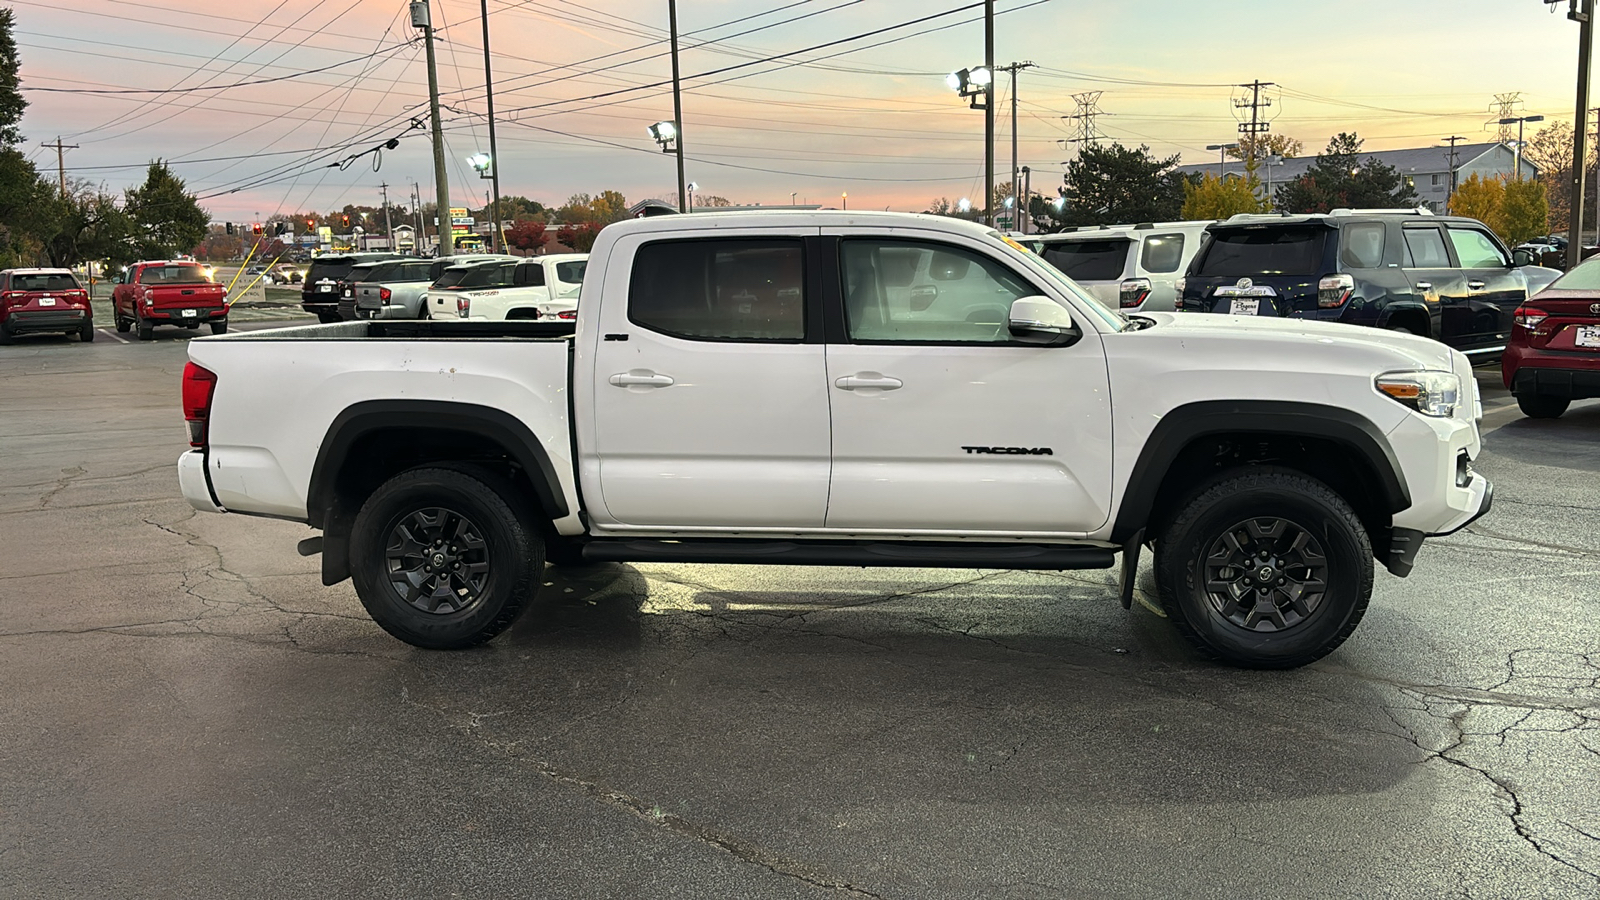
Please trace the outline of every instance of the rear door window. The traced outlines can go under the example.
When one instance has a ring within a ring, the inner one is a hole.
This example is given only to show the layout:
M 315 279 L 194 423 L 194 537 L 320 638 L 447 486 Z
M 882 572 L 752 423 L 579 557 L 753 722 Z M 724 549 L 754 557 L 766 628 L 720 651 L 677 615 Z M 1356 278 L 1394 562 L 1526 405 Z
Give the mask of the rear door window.
M 570 284 L 582 284 L 585 275 L 587 266 L 587 260 L 573 261 L 556 263 L 556 277 L 558 281 Z
M 1436 227 L 1404 228 L 1403 235 L 1406 252 L 1406 268 L 1450 268 L 1451 264 L 1443 239 Z
M 1074 241 L 1045 243 L 1039 256 L 1075 281 L 1107 281 L 1120 279 L 1124 273 L 1129 251 L 1133 246 L 1133 242 L 1128 240 Z
M 1212 232 L 1212 238 L 1199 261 L 1195 274 L 1203 276 L 1235 277 L 1265 275 L 1317 275 L 1329 229 L 1315 226 L 1278 226 L 1252 229 L 1220 229 Z
M 1186 236 L 1180 232 L 1175 234 L 1151 235 L 1144 239 L 1141 254 L 1141 267 L 1145 272 L 1153 274 L 1176 272 L 1181 265 Z
M 804 253 L 801 239 L 750 239 L 661 241 L 644 244 L 635 256 L 629 289 L 628 318 L 638 325 L 666 335 L 701 340 L 801 342 L 805 336 L 804 297 Z

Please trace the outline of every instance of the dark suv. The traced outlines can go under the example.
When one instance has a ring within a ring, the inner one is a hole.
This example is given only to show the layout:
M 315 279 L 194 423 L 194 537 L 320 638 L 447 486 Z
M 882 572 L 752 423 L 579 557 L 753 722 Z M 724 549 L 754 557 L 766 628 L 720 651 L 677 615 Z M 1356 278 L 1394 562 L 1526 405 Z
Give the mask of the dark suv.
M 400 254 L 384 252 L 326 254 L 314 258 L 309 267 L 302 284 L 302 309 L 316 315 L 322 323 L 341 322 L 339 306 L 345 280 L 354 266 L 361 264 L 401 258 Z
M 1208 227 L 1206 241 L 1180 282 L 1180 311 L 1309 318 L 1397 330 L 1432 337 L 1484 361 L 1501 353 L 1507 344 L 1516 308 L 1529 297 L 1531 254 L 1519 250 L 1514 256 L 1484 224 L 1472 219 L 1407 210 L 1337 211 L 1327 214 L 1238 215 Z M 1532 268 L 1535 290 L 1546 282 L 1543 269 Z

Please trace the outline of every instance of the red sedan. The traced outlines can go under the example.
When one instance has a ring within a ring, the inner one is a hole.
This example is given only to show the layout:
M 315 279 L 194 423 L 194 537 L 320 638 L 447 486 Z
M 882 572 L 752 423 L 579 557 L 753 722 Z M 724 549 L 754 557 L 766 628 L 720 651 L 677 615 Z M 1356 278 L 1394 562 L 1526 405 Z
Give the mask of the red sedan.
M 1565 412 L 1571 401 L 1600 397 L 1600 258 L 1588 260 L 1560 277 L 1516 309 L 1510 342 L 1501 360 L 1504 384 L 1513 392 L 1523 413 L 1534 418 L 1556 418 Z

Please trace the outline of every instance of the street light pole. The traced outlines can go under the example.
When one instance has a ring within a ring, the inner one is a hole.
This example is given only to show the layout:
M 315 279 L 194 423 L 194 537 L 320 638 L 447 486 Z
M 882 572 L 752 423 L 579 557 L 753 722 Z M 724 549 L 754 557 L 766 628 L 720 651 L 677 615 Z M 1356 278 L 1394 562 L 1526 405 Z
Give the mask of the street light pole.
M 683 126 L 681 110 L 681 94 L 678 37 L 676 10 L 676 0 L 668 0 L 671 44 L 671 58 L 674 114 L 674 125 L 677 133 L 676 148 L 676 158 L 680 213 L 687 212 L 689 208 L 685 178 L 683 139 Z
M 491 177 L 493 196 L 492 226 L 493 230 L 491 246 L 496 254 L 504 251 L 503 235 L 500 226 L 501 219 L 500 202 L 500 181 L 499 177 L 500 159 L 497 152 L 496 132 L 490 52 L 489 19 L 487 0 L 481 0 L 481 12 L 488 123 L 488 130 L 491 164 Z
M 423 29 L 428 77 L 431 127 L 436 185 L 437 227 L 438 238 L 436 256 L 447 256 L 453 254 L 453 232 L 449 212 L 449 195 L 440 112 L 434 33 L 431 24 L 431 13 L 428 0 L 412 0 L 410 7 L 413 26 Z
M 992 76 L 994 68 L 994 0 L 985 0 L 985 68 L 991 75 L 985 88 L 985 177 L 986 187 L 985 204 L 987 225 L 992 228 L 995 224 L 994 195 L 994 135 L 995 131 L 994 80 Z

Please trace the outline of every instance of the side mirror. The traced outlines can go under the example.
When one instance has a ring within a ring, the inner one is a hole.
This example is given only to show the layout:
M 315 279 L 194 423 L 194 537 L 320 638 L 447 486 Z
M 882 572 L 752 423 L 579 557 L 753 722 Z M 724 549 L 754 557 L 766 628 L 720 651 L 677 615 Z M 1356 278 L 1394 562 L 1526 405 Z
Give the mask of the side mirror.
M 1044 346 L 1065 346 L 1074 343 L 1082 337 L 1082 332 L 1074 323 L 1069 312 L 1055 301 L 1043 296 L 1031 296 L 1017 299 L 1011 305 L 1008 316 L 1008 328 L 1012 337 L 1019 342 Z
M 1536 261 L 1532 252 L 1525 249 L 1517 249 L 1512 252 L 1512 267 L 1517 268 L 1535 264 Z

